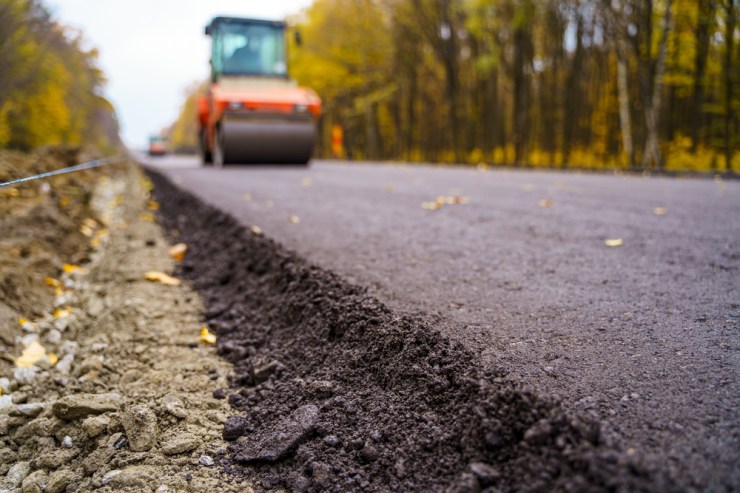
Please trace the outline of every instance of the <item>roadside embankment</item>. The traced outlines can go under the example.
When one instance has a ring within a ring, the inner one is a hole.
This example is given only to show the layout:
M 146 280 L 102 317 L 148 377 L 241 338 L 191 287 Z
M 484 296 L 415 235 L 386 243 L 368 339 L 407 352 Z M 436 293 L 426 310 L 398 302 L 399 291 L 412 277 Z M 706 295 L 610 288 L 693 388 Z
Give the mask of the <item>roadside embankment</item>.
M 224 385 L 231 366 L 216 355 L 207 338 L 199 342 L 203 313 L 200 297 L 184 284 L 170 285 L 145 279 L 146 272 L 171 272 L 175 262 L 153 214 L 158 205 L 149 199 L 150 183 L 133 163 L 26 185 L 0 197 L 0 229 L 3 233 L 1 295 L 3 354 L 0 378 L 0 492 L 127 491 L 134 492 L 203 491 L 251 491 L 247 483 L 230 483 L 213 464 L 223 445 L 222 429 L 230 410 L 226 401 L 213 398 L 213 389 Z M 16 154 L 8 161 L 17 169 L 29 159 Z

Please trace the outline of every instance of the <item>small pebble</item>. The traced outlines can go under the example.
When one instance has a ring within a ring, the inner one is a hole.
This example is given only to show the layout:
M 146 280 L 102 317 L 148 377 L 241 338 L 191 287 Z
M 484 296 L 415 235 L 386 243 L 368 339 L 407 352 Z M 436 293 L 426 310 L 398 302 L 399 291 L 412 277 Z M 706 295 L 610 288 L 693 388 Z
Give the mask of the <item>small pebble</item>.
M 206 467 L 211 467 L 214 463 L 214 462 L 213 458 L 207 455 L 200 455 L 199 460 L 200 464 Z
M 72 448 L 74 444 L 72 438 L 69 436 L 65 436 L 62 442 L 62 447 L 67 448 Z

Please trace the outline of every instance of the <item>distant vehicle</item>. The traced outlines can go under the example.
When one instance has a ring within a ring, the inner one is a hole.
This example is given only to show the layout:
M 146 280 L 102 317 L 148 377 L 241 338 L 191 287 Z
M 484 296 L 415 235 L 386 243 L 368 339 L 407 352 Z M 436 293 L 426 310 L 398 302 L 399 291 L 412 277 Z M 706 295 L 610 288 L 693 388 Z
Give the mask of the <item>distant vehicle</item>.
M 204 31 L 212 37 L 211 82 L 206 95 L 198 100 L 199 137 L 204 164 L 219 167 L 231 163 L 282 163 L 305 164 L 309 162 L 316 140 L 316 123 L 321 111 L 321 100 L 312 89 L 299 87 L 288 76 L 286 53 L 286 26 L 285 22 L 225 17 L 215 17 Z M 301 40 L 296 33 L 296 41 Z
M 163 137 L 157 135 L 149 136 L 149 141 L 148 154 L 151 156 L 162 156 L 166 154 L 166 150 L 165 141 Z

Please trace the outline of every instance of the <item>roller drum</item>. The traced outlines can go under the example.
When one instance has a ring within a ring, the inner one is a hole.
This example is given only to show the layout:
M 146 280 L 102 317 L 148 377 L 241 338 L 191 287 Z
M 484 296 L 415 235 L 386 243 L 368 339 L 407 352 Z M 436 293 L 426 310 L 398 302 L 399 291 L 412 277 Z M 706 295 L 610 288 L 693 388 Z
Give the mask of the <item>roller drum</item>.
M 312 118 L 278 117 L 270 117 L 246 115 L 232 116 L 227 115 L 221 123 L 221 146 L 225 164 L 305 164 L 310 160 L 316 139 L 316 128 Z

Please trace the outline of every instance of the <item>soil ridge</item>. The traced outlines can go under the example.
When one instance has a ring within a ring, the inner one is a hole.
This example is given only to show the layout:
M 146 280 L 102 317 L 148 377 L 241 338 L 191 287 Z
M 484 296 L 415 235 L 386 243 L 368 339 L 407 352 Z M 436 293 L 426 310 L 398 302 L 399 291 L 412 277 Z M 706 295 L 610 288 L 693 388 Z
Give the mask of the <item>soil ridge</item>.
M 531 491 L 685 491 L 645 456 L 605 438 L 596 419 L 565 413 L 557 398 L 541 396 L 507 379 L 502 371 L 483 367 L 471 351 L 436 332 L 432 323 L 419 317 L 398 316 L 361 287 L 347 283 L 334 274 L 308 262 L 225 213 L 184 192 L 159 173 L 149 170 L 160 205 L 159 220 L 172 240 L 188 243 L 189 255 L 176 274 L 189 281 L 204 299 L 209 326 L 218 334 L 218 352 L 235 365 L 229 388 L 216 390 L 215 395 L 226 396 L 238 413 L 225 422 L 224 438 L 234 441 L 218 462 L 230 475 L 260 478 L 263 489 L 287 488 L 293 491 L 441 491 L 460 492 Z M 291 424 L 295 412 L 304 406 L 316 406 L 319 414 L 309 427 Z M 255 462 L 254 448 L 279 440 L 289 445 Z M 286 439 L 284 429 L 301 431 Z

